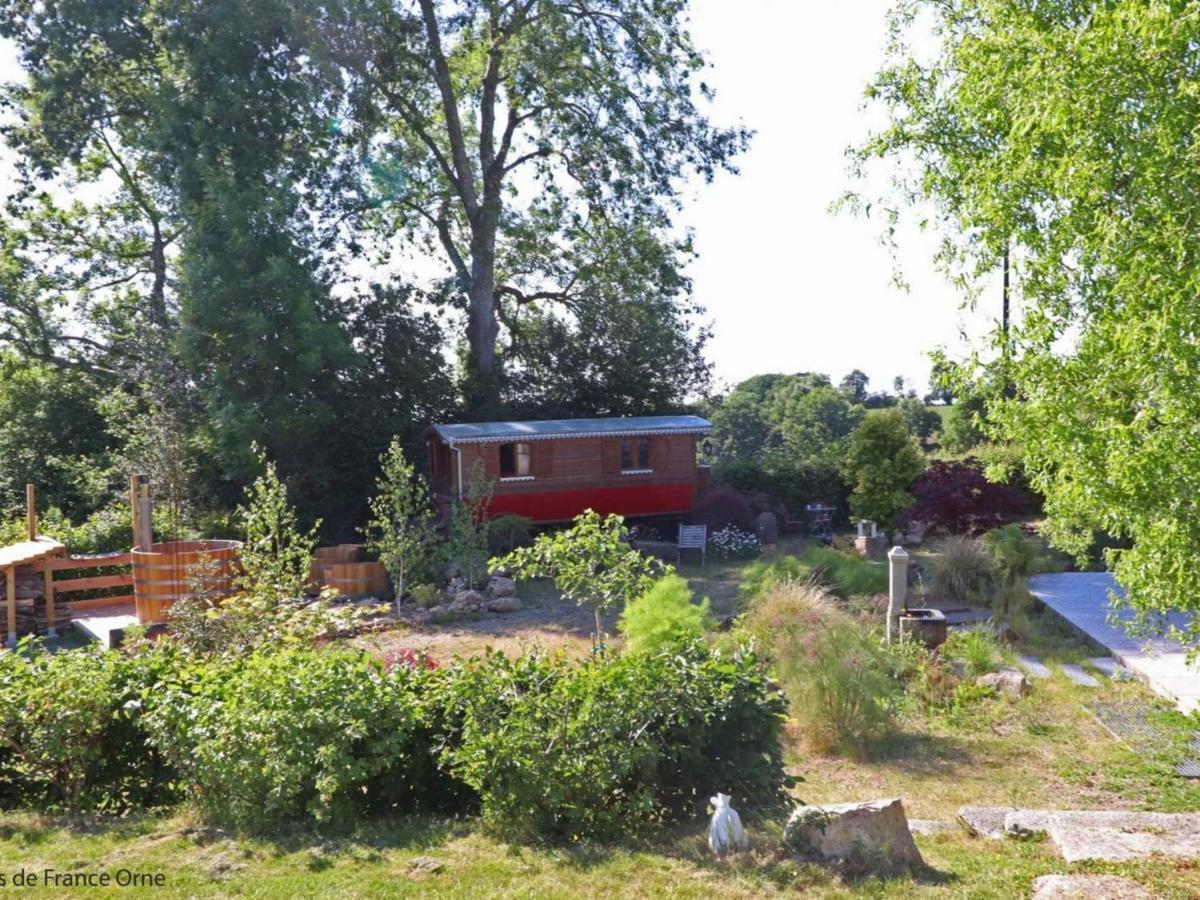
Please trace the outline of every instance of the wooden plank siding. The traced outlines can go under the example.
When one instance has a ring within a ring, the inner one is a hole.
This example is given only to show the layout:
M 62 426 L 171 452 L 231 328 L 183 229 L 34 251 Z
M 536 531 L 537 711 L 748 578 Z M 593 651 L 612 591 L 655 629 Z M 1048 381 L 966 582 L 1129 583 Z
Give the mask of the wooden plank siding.
M 656 435 L 628 440 L 650 440 L 652 472 L 623 474 L 620 469 L 620 449 L 623 438 L 562 438 L 531 441 L 533 454 L 532 479 L 501 480 L 499 459 L 501 442 L 460 445 L 463 458 L 464 479 L 478 459 L 483 461 L 488 478 L 495 481 L 494 494 L 537 493 L 541 491 L 633 486 L 638 485 L 694 483 L 696 475 L 695 437 L 691 435 Z

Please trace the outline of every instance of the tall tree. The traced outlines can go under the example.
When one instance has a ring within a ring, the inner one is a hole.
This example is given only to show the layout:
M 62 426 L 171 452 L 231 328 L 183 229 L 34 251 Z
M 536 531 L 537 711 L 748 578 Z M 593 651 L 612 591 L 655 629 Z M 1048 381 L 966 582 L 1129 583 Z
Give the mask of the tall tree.
M 712 92 L 699 75 L 705 64 L 685 29 L 688 0 L 470 0 L 456 4 L 359 0 L 351 5 L 351 25 L 333 33 L 335 46 L 358 88 L 359 121 L 368 121 L 371 109 L 388 124 L 389 151 L 401 176 L 380 199 L 380 219 L 386 229 L 404 232 L 440 249 L 449 270 L 440 293 L 467 311 L 468 404 L 481 413 L 496 408 L 500 387 L 500 327 L 528 304 L 549 303 L 569 313 L 607 298 L 605 285 L 619 272 L 664 268 L 662 282 L 683 285 L 677 274 L 691 252 L 689 241 L 672 233 L 671 220 L 681 179 L 693 171 L 709 179 L 745 146 L 746 131 L 713 127 L 696 104 Z M 626 299 L 639 299 L 636 283 Z
M 839 389 L 846 393 L 852 403 L 861 404 L 866 400 L 868 393 L 869 377 L 859 369 L 853 369 L 843 377 L 839 384 Z
M 849 501 L 851 510 L 857 516 L 890 526 L 898 513 L 911 504 L 914 498 L 909 489 L 925 468 L 925 458 L 908 429 L 903 413 L 897 409 L 876 410 L 865 416 L 849 437 L 843 461 L 845 475 L 851 486 Z
M 441 329 L 412 312 L 409 294 L 390 285 L 364 289 L 341 267 L 358 249 L 344 225 L 364 205 L 353 139 L 330 125 L 344 105 L 342 71 L 325 55 L 327 30 L 344 21 L 341 5 L 317 0 L 265 0 L 248 6 L 231 0 L 56 0 L 6 5 L 0 12 L 0 30 L 16 43 L 27 81 L 7 92 L 17 120 L 4 136 L 18 153 L 22 182 L 9 198 L 8 221 L 0 224 L 0 343 L 53 365 L 85 370 L 141 399 L 130 407 L 136 417 L 148 409 L 168 410 L 211 459 L 205 470 L 231 500 L 259 465 L 248 449 L 254 441 L 275 457 L 308 514 L 317 503 L 337 506 L 336 524 L 364 507 L 345 498 L 366 496 L 378 456 L 393 432 L 411 438 L 413 416 L 447 408 Z M 366 421 L 395 431 L 366 441 L 360 439 Z M 87 203 L 60 200 L 79 185 Z M 392 355 L 376 365 L 382 346 Z
M 1098 532 L 1119 538 L 1128 547 L 1109 551 L 1108 560 L 1145 622 L 1170 609 L 1200 609 L 1200 569 L 1192 561 L 1200 536 L 1200 446 L 1194 436 L 1200 414 L 1200 306 L 1195 300 L 1200 283 L 1200 172 L 1194 147 L 1200 95 L 1195 89 L 1200 20 L 1193 3 L 1116 0 L 1102 4 L 1055 0 L 1033 4 L 1022 0 L 922 0 L 900 4 L 894 18 L 892 56 L 869 90 L 891 115 L 891 125 L 862 150 L 862 156 L 901 155 L 919 164 L 907 185 L 909 197 L 930 202 L 942 220 L 947 257 L 965 275 L 995 275 L 1007 246 L 1023 310 L 1005 337 L 997 328 L 991 383 L 1002 386 L 988 402 L 988 418 L 997 436 L 1019 440 L 1032 484 L 1045 495 L 1051 535 L 1059 545 L 1082 555 Z M 918 18 L 942 37 L 939 53 L 912 52 L 904 38 Z M 1193 617 L 1190 638 L 1200 639 L 1200 617 Z

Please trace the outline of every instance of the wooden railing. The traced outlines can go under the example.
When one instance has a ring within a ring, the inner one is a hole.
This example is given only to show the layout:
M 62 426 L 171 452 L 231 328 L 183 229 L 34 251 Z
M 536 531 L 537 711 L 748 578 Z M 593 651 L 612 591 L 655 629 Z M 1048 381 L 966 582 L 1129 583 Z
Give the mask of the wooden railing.
M 89 574 L 82 577 L 53 580 L 52 597 L 43 598 L 48 603 L 65 604 L 71 611 L 134 603 L 133 578 L 130 569 L 131 555 L 128 551 L 90 556 L 71 556 L 54 559 L 49 562 L 52 572 L 87 570 L 108 570 L 121 568 L 125 570 L 110 574 Z M 77 595 L 85 592 L 92 595 L 77 599 L 64 599 L 63 595 Z M 106 591 L 101 595 L 94 595 L 98 591 Z

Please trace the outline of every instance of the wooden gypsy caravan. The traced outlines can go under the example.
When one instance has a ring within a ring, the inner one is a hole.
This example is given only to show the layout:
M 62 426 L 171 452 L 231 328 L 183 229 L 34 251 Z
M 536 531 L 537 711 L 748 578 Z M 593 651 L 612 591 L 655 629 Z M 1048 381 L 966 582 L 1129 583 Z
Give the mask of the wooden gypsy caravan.
M 710 422 L 698 416 L 683 415 L 434 425 L 426 431 L 434 492 L 443 501 L 462 496 L 476 462 L 482 460 L 487 477 L 495 483 L 489 515 L 518 514 L 541 523 L 568 521 L 588 508 L 603 514 L 618 513 L 629 517 L 688 514 L 707 487 L 708 468 L 697 464 L 697 440 L 710 431 Z

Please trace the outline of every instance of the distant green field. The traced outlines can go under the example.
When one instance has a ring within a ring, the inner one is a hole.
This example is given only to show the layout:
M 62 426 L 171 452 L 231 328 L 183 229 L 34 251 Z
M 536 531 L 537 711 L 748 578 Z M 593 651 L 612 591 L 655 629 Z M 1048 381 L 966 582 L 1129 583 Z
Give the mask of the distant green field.
M 951 406 L 941 405 L 926 404 L 926 408 L 933 411 L 940 417 L 942 424 L 942 428 L 944 429 Z

